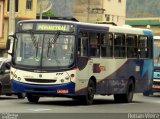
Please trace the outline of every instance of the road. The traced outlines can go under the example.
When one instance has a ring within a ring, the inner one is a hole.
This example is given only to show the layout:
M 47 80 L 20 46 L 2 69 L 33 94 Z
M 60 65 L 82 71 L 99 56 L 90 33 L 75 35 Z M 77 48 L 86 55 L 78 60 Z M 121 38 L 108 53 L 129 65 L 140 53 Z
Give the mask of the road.
M 116 119 L 124 118 L 122 119 L 129 118 L 140 118 L 138 117 L 143 116 L 147 118 L 146 116 L 150 116 L 155 117 L 152 119 L 160 119 L 160 94 L 154 94 L 153 96 L 147 97 L 146 97 L 141 94 L 135 94 L 134 97 L 133 102 L 128 104 L 123 103 L 121 104 L 116 104 L 113 99 L 113 96 L 95 96 L 95 99 L 93 105 L 87 106 L 81 105 L 71 99 L 67 98 L 49 98 L 51 97 L 40 98 L 39 102 L 37 104 L 33 104 L 29 103 L 27 99 L 19 99 L 18 100 L 16 96 L 1 96 L 0 99 L 0 109 L 1 115 L 0 117 L 4 119 L 9 119 L 13 116 L 17 118 L 14 119 L 21 119 L 23 117 L 27 117 L 31 116 L 33 117 L 29 119 L 35 118 L 33 119 L 41 119 L 41 118 L 45 119 L 49 119 L 49 117 L 53 117 L 53 115 L 58 119 L 57 117 L 67 119 L 74 119 L 74 117 L 81 119 L 86 117 L 87 119 L 89 118 L 96 119 L 101 117 L 101 119 L 105 118 L 109 116 L 110 119 Z M 142 115 L 137 115 L 137 113 L 142 114 Z M 10 117 L 8 118 L 4 118 L 8 116 Z M 148 115 L 145 114 L 150 114 Z

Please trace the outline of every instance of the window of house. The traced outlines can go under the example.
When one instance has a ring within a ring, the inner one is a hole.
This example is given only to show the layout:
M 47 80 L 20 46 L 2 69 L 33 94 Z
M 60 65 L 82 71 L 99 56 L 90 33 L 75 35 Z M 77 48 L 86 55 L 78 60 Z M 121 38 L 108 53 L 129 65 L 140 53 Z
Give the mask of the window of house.
M 19 0 L 15 0 L 15 12 L 18 12 L 19 2 Z
M 19 2 L 19 0 L 15 0 L 15 12 L 18 12 Z M 8 0 L 7 3 L 7 10 L 9 13 L 10 7 L 10 0 Z
M 26 8 L 27 10 L 31 10 L 32 8 L 32 0 L 27 0 L 26 3 Z
M 119 22 L 119 16 L 117 16 L 117 22 Z
M 119 3 L 123 2 L 121 1 L 123 0 L 118 0 Z
M 114 21 L 114 15 L 112 15 L 112 21 Z
M 126 56 L 125 47 L 125 35 L 123 34 L 115 34 L 114 37 L 114 56 L 117 57 L 125 57 Z
M 10 0 L 7 0 L 7 12 L 9 12 L 10 2 Z
M 137 42 L 137 36 L 135 35 L 127 35 L 126 39 L 127 49 L 127 57 L 130 58 L 137 58 L 138 56 Z
M 110 21 L 110 15 L 106 14 L 105 15 L 106 21 Z
M 110 33 L 106 33 L 108 34 L 102 34 L 101 45 L 101 56 L 104 57 L 112 57 L 113 55 L 113 35 Z

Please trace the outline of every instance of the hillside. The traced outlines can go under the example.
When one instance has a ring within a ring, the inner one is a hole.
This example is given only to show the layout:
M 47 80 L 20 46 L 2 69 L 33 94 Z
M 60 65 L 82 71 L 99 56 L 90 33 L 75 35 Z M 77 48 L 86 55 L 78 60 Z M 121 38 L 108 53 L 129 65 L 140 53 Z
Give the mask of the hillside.
M 139 17 L 159 17 L 160 15 L 160 0 L 127 0 L 126 7 L 127 7 L 126 10 L 126 15 L 128 18 Z

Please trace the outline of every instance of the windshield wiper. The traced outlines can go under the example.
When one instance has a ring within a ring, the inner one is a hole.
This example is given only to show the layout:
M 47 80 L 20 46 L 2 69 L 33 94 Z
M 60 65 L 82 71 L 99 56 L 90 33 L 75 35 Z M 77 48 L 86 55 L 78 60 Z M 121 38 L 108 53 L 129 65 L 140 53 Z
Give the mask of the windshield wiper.
M 50 38 L 48 44 L 47 53 L 47 57 L 49 57 L 49 51 L 53 44 L 55 44 L 60 34 L 60 32 L 58 32 L 53 36 L 55 37 Z
M 30 34 L 32 42 L 35 48 L 36 48 L 37 44 L 36 37 L 35 38 L 33 30 L 27 30 Z
M 39 39 L 38 41 L 35 48 L 36 48 L 36 59 L 38 54 L 38 49 Z
M 34 37 L 34 32 L 32 30 L 28 30 L 31 36 L 31 38 L 33 45 L 36 49 L 36 59 L 37 57 L 38 53 L 38 49 L 39 39 L 37 43 L 37 41 L 35 35 Z

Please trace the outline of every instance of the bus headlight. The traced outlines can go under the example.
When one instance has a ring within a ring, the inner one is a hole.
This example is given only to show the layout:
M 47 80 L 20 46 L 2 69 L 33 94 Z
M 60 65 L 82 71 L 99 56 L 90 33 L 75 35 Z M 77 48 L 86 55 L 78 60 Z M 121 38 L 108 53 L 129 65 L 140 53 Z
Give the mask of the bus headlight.
M 64 81 L 64 79 L 59 80 L 63 83 Z
M 68 75 L 67 77 L 65 77 L 66 80 L 70 80 L 69 79 Z
M 16 74 L 12 75 L 15 77 L 13 78 L 17 78 L 17 75 Z
M 18 78 L 19 82 L 21 79 L 19 76 Z

